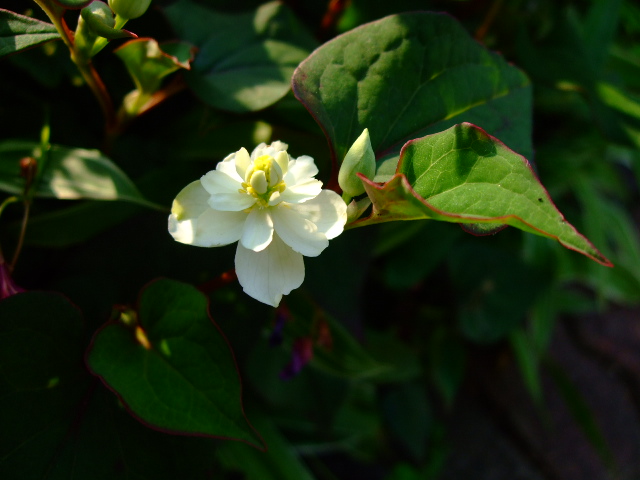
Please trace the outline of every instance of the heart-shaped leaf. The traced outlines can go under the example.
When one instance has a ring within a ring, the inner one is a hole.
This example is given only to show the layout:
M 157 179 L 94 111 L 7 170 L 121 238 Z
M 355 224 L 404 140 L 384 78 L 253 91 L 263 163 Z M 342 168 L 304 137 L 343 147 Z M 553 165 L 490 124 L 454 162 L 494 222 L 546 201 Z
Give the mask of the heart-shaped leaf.
M 131 412 L 142 421 L 157 429 L 179 434 L 209 436 L 239 440 L 262 449 L 263 441 L 246 419 L 241 402 L 241 385 L 233 354 L 225 338 L 209 315 L 207 298 L 192 286 L 164 279 L 150 284 L 141 294 L 138 312 L 138 324 L 133 327 L 120 323 L 109 323 L 96 334 L 87 355 L 87 362 L 91 370 L 102 379 L 104 383 L 116 393 Z
M 167 480 L 179 478 L 204 478 L 209 466 L 196 458 L 207 458 L 214 447 L 203 439 L 171 437 L 147 428 L 127 414 L 111 393 L 99 385 L 99 380 L 88 373 L 83 362 L 85 341 L 80 311 L 61 295 L 48 292 L 25 292 L 0 300 L 0 461 L 0 479 L 73 479 L 110 480 L 118 478 L 152 478 L 156 480 Z
M 511 225 L 524 231 L 555 239 L 567 248 L 581 253 L 604 265 L 611 266 L 610 261 L 570 224 L 556 208 L 544 187 L 540 183 L 525 158 L 515 153 L 498 140 L 476 126 L 466 123 L 452 127 L 445 131 L 408 142 L 402 149 L 396 173 L 390 181 L 380 185 L 361 176 L 367 192 L 374 205 L 370 216 L 355 222 L 357 226 L 396 220 L 431 219 L 458 223 Z
M 299 66 L 293 77 L 293 92 L 316 119 L 328 137 L 335 166 L 339 165 L 351 145 L 366 127 L 378 160 L 378 174 L 376 180 L 388 180 L 395 171 L 400 149 L 408 140 L 440 131 L 464 120 L 479 125 L 525 156 L 531 156 L 531 89 L 526 75 L 497 54 L 490 52 L 470 37 L 460 24 L 448 15 L 429 13 L 408 13 L 390 16 L 355 29 L 324 44 Z
M 47 153 L 48 158 L 36 191 L 36 196 L 63 199 L 123 200 L 157 208 L 162 208 L 144 199 L 132 181 L 109 159 L 96 150 L 79 149 L 53 145 Z M 0 143 L 0 190 L 13 194 L 23 193 L 24 180 L 20 174 L 20 159 L 26 157 L 40 157 L 40 144 L 35 142 L 9 140 Z
M 197 46 L 199 50 L 191 71 L 185 76 L 191 88 L 206 103 L 217 108 L 238 112 L 260 110 L 278 101 L 289 91 L 291 77 L 298 64 L 305 59 L 315 43 L 285 5 L 279 2 L 269 2 L 258 8 L 254 13 L 238 14 L 223 14 L 186 0 L 180 0 L 165 10 L 169 21 L 180 38 Z
M 56 39 L 61 38 L 54 25 L 4 9 L 0 9 L 0 57 Z

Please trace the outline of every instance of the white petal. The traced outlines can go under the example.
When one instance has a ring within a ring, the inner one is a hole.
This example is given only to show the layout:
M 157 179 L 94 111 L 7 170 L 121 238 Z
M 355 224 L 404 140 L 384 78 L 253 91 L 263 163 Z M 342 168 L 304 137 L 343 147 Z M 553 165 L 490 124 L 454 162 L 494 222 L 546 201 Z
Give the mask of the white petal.
M 255 204 L 256 199 L 250 195 L 246 193 L 234 192 L 236 193 L 224 193 L 212 194 L 209 199 L 208 203 L 211 208 L 222 211 L 241 211 L 247 209 Z
M 258 252 L 265 249 L 272 241 L 274 229 L 273 223 L 268 209 L 254 208 L 248 215 L 244 228 L 240 242 L 246 248 Z
M 291 208 L 285 205 L 281 205 L 272 209 L 271 214 L 276 232 L 281 239 L 294 250 L 306 256 L 318 256 L 328 245 L 328 241 L 326 237 L 323 233 L 317 231 L 316 225 Z
M 169 218 L 169 231 L 176 241 L 197 246 L 208 247 L 222 246 L 237 241 L 241 236 L 244 224 L 248 214 L 244 212 L 219 212 L 212 209 L 208 206 L 209 193 L 205 190 L 200 181 L 195 181 L 185 187 L 178 195 L 172 204 L 172 212 Z
M 259 252 L 244 248 L 239 242 L 236 252 L 235 261 L 236 273 L 244 291 L 253 298 L 271 306 L 278 307 L 282 297 L 301 285 L 304 279 L 304 262 L 301 254 L 295 252 L 275 234 L 272 241 L 266 249 Z
M 242 180 L 243 178 L 244 180 L 246 171 L 251 162 L 250 156 L 248 152 L 245 148 L 241 148 L 235 155 L 235 164 L 236 172 Z
M 288 169 L 289 159 L 290 161 L 289 156 L 287 152 L 285 151 L 279 151 L 275 156 L 275 160 L 276 162 L 279 166 L 283 175 L 287 173 Z
M 242 234 L 243 230 L 248 214 L 244 212 L 240 212 L 218 211 L 209 209 L 199 216 L 195 224 L 195 233 L 193 245 L 205 247 L 216 247 L 230 244 L 239 240 Z
M 195 236 L 195 222 L 197 218 L 209 208 L 208 203 L 209 194 L 203 187 L 199 180 L 191 183 L 184 188 L 177 196 L 172 205 L 171 214 L 169 217 L 169 232 L 174 238 L 178 242 L 189 244 L 193 243 Z
M 322 190 L 322 181 L 311 179 L 302 184 L 292 185 L 287 184 L 287 188 L 282 193 L 282 201 L 296 204 L 304 202 L 316 197 Z
M 259 144 L 259 145 L 255 147 L 250 156 L 250 157 L 253 162 L 257 158 L 265 154 L 264 151 L 267 147 L 266 143 L 263 142 Z
M 318 169 L 315 164 L 313 158 L 309 156 L 302 156 L 289 163 L 287 174 L 285 176 L 284 180 L 287 186 L 291 186 L 308 181 L 318 174 Z
M 219 170 L 213 170 L 201 177 L 202 186 L 211 194 L 224 193 L 237 193 L 241 186 L 242 181 L 235 178 Z M 235 166 L 233 172 L 236 177 Z
M 182 220 L 186 218 L 196 218 L 209 208 L 207 202 L 210 194 L 205 190 L 200 180 L 196 180 L 185 187 L 180 191 L 173 202 L 171 212 L 178 220 Z
M 347 220 L 347 206 L 340 196 L 331 190 L 323 190 L 319 195 L 312 199 L 300 204 L 291 206 L 292 209 L 299 213 L 312 222 L 317 226 L 319 232 L 324 233 L 328 239 L 334 238 L 343 232 L 345 224 Z
M 223 173 L 227 175 L 236 181 L 241 182 L 243 177 L 240 177 L 237 172 L 236 163 L 236 158 L 238 151 L 226 157 L 223 161 L 219 162 L 216 166 L 216 171 Z

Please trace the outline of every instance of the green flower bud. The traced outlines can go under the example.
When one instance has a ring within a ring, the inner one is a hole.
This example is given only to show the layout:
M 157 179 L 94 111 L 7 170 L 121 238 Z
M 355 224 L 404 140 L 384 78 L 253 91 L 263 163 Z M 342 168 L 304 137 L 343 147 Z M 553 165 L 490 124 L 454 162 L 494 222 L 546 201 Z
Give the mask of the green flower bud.
M 143 15 L 149 7 L 151 0 L 109 0 L 109 5 L 114 12 L 121 17 L 127 19 L 134 19 Z
M 364 186 L 362 182 L 355 174 L 360 173 L 366 177 L 371 178 L 375 175 L 376 169 L 375 155 L 373 151 L 368 130 L 366 127 L 362 133 L 350 148 L 343 161 L 338 176 L 338 181 L 342 190 L 351 197 L 359 195 L 365 192 Z
M 115 28 L 116 21 L 111 10 L 108 5 L 101 1 L 95 0 L 88 6 L 81 10 L 81 17 L 84 23 L 93 34 L 99 36 L 109 39 L 126 38 L 135 38 L 136 35 L 128 31 Z

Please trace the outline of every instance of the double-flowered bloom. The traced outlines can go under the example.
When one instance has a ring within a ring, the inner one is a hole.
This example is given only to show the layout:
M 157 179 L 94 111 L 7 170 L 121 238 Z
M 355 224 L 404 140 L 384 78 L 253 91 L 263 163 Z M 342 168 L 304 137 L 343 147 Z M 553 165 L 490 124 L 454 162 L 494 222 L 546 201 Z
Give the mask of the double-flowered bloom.
M 236 274 L 245 292 L 259 301 L 274 306 L 278 305 L 282 297 L 301 285 L 304 278 L 303 256 L 318 256 L 328 245 L 328 241 L 342 232 L 347 219 L 346 205 L 339 195 L 332 191 L 322 189 L 322 182 L 314 178 L 318 170 L 310 156 L 291 158 L 284 143 L 277 141 L 269 145 L 261 144 L 250 154 L 243 148 L 220 161 L 215 169 L 184 188 L 174 201 L 169 219 L 169 232 L 178 242 L 203 247 L 216 247 L 238 242 L 235 258 Z

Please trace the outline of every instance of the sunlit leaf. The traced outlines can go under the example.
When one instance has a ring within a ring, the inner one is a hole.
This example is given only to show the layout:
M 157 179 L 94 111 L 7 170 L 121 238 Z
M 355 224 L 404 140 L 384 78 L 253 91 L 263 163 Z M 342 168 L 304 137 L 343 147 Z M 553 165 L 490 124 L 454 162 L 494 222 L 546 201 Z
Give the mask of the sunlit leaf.
M 396 220 L 432 219 L 460 223 L 481 223 L 510 225 L 527 232 L 555 239 L 565 247 L 583 254 L 604 265 L 612 265 L 592 244 L 564 219 L 535 175 L 526 159 L 512 151 L 501 142 L 474 125 L 461 123 L 441 133 L 427 136 L 407 143 L 403 149 L 397 171 L 393 178 L 382 185 L 366 180 L 367 193 L 373 202 L 373 210 L 370 216 L 356 222 L 357 226 Z
M 53 145 L 47 153 L 48 159 L 36 191 L 36 196 L 62 199 L 66 200 L 85 199 L 108 200 L 123 200 L 155 207 L 142 196 L 132 181 L 109 159 L 96 150 L 72 148 Z M 20 176 L 19 162 L 21 158 L 32 156 L 37 158 L 41 155 L 39 143 L 8 140 L 0 144 L 0 190 L 13 194 L 22 194 L 25 180 Z
M 208 436 L 239 440 L 262 449 L 264 443 L 245 417 L 241 401 L 241 385 L 233 354 L 225 338 L 210 317 L 206 297 L 192 286 L 169 280 L 158 280 L 144 289 L 139 301 L 137 326 L 128 326 L 123 323 L 108 323 L 95 335 L 87 356 L 88 365 L 118 396 L 134 416 L 156 429 L 178 434 Z
M 508 63 L 500 56 L 487 50 L 478 43 L 449 15 L 428 13 L 409 13 L 390 16 L 355 29 L 328 42 L 316 50 L 295 72 L 293 80 L 294 93 L 320 124 L 329 140 L 335 162 L 341 162 L 348 149 L 366 126 L 379 162 L 377 180 L 389 179 L 395 170 L 400 149 L 407 140 L 443 130 L 463 121 L 477 124 L 523 155 L 530 157 L 532 150 L 530 134 L 531 128 L 530 84 L 524 73 Z
M 54 25 L 29 17 L 12 12 L 4 9 L 0 9 L 0 57 L 53 40 L 61 38 Z

